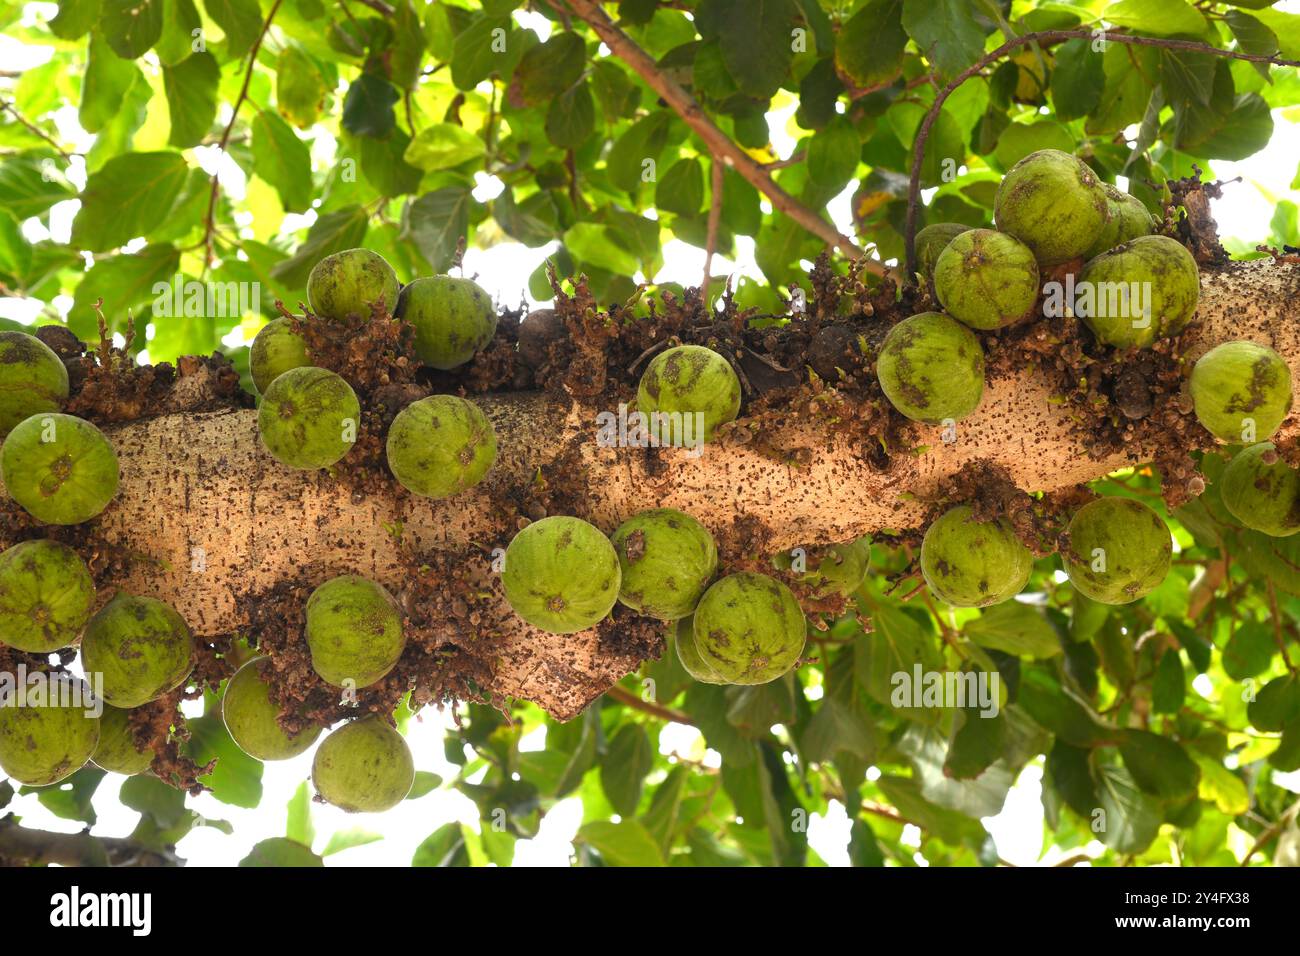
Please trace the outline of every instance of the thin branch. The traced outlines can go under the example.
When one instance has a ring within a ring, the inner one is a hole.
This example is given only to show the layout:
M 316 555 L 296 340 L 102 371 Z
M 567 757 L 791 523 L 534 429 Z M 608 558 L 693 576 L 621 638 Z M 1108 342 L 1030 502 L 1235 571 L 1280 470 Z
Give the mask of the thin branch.
M 683 87 L 660 70 L 654 60 L 611 20 L 595 0 L 565 0 L 577 16 L 589 25 L 615 55 L 627 63 L 683 120 L 705 143 L 714 157 L 728 164 L 770 200 L 774 208 L 788 216 L 809 232 L 851 258 L 866 260 L 867 271 L 883 276 L 888 270 L 882 263 L 867 258 L 867 254 L 849 237 L 840 233 L 837 228 L 783 189 L 773 180 L 767 168 L 753 158 L 727 136 L 704 112 L 700 105 Z
M 106 865 L 117 867 L 161 867 L 178 866 L 182 862 L 172 853 L 144 847 L 129 839 L 92 836 L 89 832 L 71 833 L 50 832 L 23 827 L 11 815 L 0 819 L 0 860 L 35 865 L 56 864 L 67 867 L 99 866 Z
M 709 292 L 713 259 L 716 251 L 721 215 L 724 184 L 724 168 L 722 162 L 716 158 L 711 161 L 711 202 L 707 225 L 706 251 L 701 289 L 701 298 L 707 307 L 709 300 Z
M 1292 819 L 1300 808 L 1300 802 L 1297 802 L 1282 813 L 1277 820 L 1261 833 L 1247 852 L 1238 865 L 1242 867 L 1247 867 L 1254 855 L 1279 836 L 1282 831 L 1289 825 Z
M 685 713 L 644 700 L 625 688 L 616 685 L 606 691 L 606 695 L 632 708 L 665 720 L 695 727 L 695 720 Z
M 268 12 L 259 34 L 248 55 L 248 62 L 240 91 L 232 109 L 232 114 L 218 145 L 221 152 L 225 154 L 241 107 L 247 98 L 249 87 L 259 51 L 273 19 L 278 11 L 282 0 L 274 0 Z M 213 239 L 216 229 L 215 216 L 220 187 L 218 171 L 214 168 L 207 212 L 205 219 L 204 246 L 204 272 L 210 266 L 213 256 Z
M 932 127 L 949 96 L 969 78 L 1020 47 L 1039 42 L 1051 43 L 1074 39 L 1096 39 L 1099 32 L 1091 29 L 1072 29 L 1032 32 L 1009 40 L 962 71 L 940 90 L 918 129 L 913 146 L 905 235 L 906 257 L 905 282 L 912 282 L 916 273 L 915 238 L 921 170 L 925 146 Z M 1112 33 L 1102 34 L 1103 41 L 1203 53 L 1251 62 L 1261 62 L 1284 66 L 1300 66 L 1300 61 L 1285 60 L 1275 55 L 1252 54 L 1221 49 L 1201 42 Z
M 65 162 L 70 162 L 72 157 L 52 137 L 22 115 L 14 103 L 7 101 L 0 102 L 0 107 L 11 114 L 19 123 L 46 142 L 59 153 Z
M 356 0 L 363 5 L 385 16 L 391 17 L 395 14 L 395 9 L 383 0 Z

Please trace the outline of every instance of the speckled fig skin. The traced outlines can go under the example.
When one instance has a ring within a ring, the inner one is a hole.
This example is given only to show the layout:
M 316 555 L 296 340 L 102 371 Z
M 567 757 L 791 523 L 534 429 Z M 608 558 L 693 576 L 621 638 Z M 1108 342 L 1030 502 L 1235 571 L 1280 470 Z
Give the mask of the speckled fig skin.
M 952 508 L 931 523 L 922 540 L 920 559 L 922 574 L 931 591 L 943 602 L 955 607 L 988 607 L 1010 599 L 1024 589 L 1033 567 L 1033 554 L 1019 540 L 1008 522 L 1002 519 L 986 522 L 976 521 L 971 507 L 963 505 Z
M 1219 480 L 1219 490 L 1224 506 L 1233 517 L 1246 527 L 1274 537 L 1287 537 L 1300 532 L 1300 473 L 1278 457 L 1273 443 L 1263 442 L 1243 449 L 1226 466 Z
M 89 707 L 89 693 L 84 692 L 80 701 L 47 702 L 34 706 L 16 706 L 12 697 L 0 700 L 0 770 L 14 781 L 29 786 L 48 786 L 62 781 L 83 767 L 91 757 L 100 739 L 100 717 Z
M 713 668 L 704 661 L 698 650 L 693 631 L 693 615 L 678 620 L 672 630 L 673 640 L 678 659 L 682 667 L 694 680 L 704 683 L 722 685 L 727 683 Z
M 657 412 L 691 414 L 703 414 L 703 442 L 711 441 L 717 427 L 737 418 L 741 403 L 741 387 L 738 377 L 728 361 L 714 350 L 699 345 L 682 345 L 665 350 L 651 360 L 640 379 L 637 396 L 637 410 L 645 415 L 652 434 L 657 434 L 661 443 L 686 444 L 668 421 L 658 430 L 652 417 Z M 695 422 L 683 420 L 683 428 L 695 429 Z M 690 438 L 698 442 L 702 437 L 693 430 Z
M 399 732 L 378 716 L 370 715 L 339 728 L 328 735 L 317 750 L 313 761 L 312 778 L 316 790 L 325 801 L 347 812 L 383 812 L 396 806 L 406 798 L 414 783 L 414 762 L 408 745 Z
M 709 530 L 688 514 L 670 508 L 659 508 L 641 512 L 624 522 L 611 537 L 621 567 L 621 583 L 618 600 L 639 613 L 665 621 L 679 620 L 691 614 L 717 569 L 718 559 L 716 545 Z
M 1117 347 L 1150 347 L 1156 340 L 1180 333 L 1193 318 L 1199 299 L 1199 273 L 1194 259 L 1188 250 L 1175 240 L 1165 236 L 1145 236 L 1120 245 L 1088 261 L 1080 273 L 1075 289 L 1081 290 L 1086 283 L 1094 287 L 1092 308 L 1088 308 L 1076 297 L 1076 310 L 1100 342 Z M 1110 296 L 1101 294 L 1098 288 L 1107 283 L 1121 284 L 1127 289 L 1135 282 L 1150 290 L 1150 317 L 1126 314 L 1136 311 L 1132 306 L 1125 308 L 1121 299 L 1110 303 Z
M 984 355 L 978 339 L 968 328 L 950 317 L 935 311 L 915 315 L 896 324 L 886 336 L 877 359 L 877 374 L 884 394 L 897 410 L 911 420 L 934 424 L 950 419 L 956 421 L 970 414 L 979 405 L 984 385 Z
M 502 583 L 507 602 L 518 616 L 532 626 L 557 634 L 575 633 L 592 627 L 607 616 L 618 598 L 621 582 L 621 569 L 615 548 L 598 528 L 578 518 L 567 516 L 551 516 L 528 525 L 512 538 L 506 552 Z
M 923 278 L 928 279 L 932 277 L 935 264 L 939 256 L 956 236 L 968 231 L 973 227 L 957 223 L 942 222 L 928 225 L 917 232 L 914 243 L 918 271 Z
M 10 431 L 0 451 L 0 475 L 10 496 L 35 518 L 45 524 L 64 525 L 80 524 L 100 514 L 117 493 L 120 477 L 117 455 L 108 439 L 91 423 L 71 415 L 59 413 L 40 413 L 26 419 Z
M 1230 443 L 1253 443 L 1267 440 L 1274 435 L 1291 410 L 1293 397 L 1292 378 L 1289 367 L 1279 354 L 1268 347 L 1247 341 L 1234 341 L 1217 345 L 1197 361 L 1190 377 L 1189 387 L 1196 415 L 1201 424 L 1219 440 Z
M 435 395 L 414 402 L 398 413 L 390 426 L 386 443 L 387 459 L 390 470 L 402 486 L 415 494 L 436 499 L 450 497 L 478 484 L 494 464 L 498 449 L 495 431 L 487 416 L 472 402 L 452 395 Z
M 147 744 L 143 749 L 137 746 L 129 716 L 131 711 L 106 705 L 101 716 L 99 742 L 91 757 L 91 763 L 106 771 L 129 776 L 145 772 L 152 764 L 154 752 Z
M 69 380 L 66 367 L 55 352 L 35 336 L 20 331 L 0 331 L 0 441 L 18 423 L 34 414 L 57 411 L 69 395 Z
M 1109 214 L 1109 219 L 1097 240 L 1084 254 L 1087 260 L 1111 249 L 1115 246 L 1152 233 L 1155 228 L 1154 217 L 1140 200 L 1108 183 L 1102 183 L 1101 187 L 1107 198 Z
M 1059 150 L 1043 149 L 1025 156 L 1008 171 L 998 188 L 994 205 L 994 216 L 998 231 L 1013 235 L 1031 249 L 1040 265 L 1050 266 L 1081 258 L 1102 232 L 1109 217 L 1107 198 L 1096 175 L 1081 159 Z
M 806 623 L 804 614 L 791 590 L 773 577 L 752 572 L 740 572 L 723 577 L 707 590 L 696 609 L 693 625 L 696 646 L 702 662 L 727 683 L 753 685 L 768 683 L 790 671 L 799 660 L 806 642 Z
M 351 317 L 368 320 L 376 303 L 382 303 L 382 311 L 393 312 L 399 293 L 399 282 L 393 269 L 383 257 L 369 250 L 359 248 L 347 250 L 324 257 L 312 268 L 307 285 L 308 304 L 314 314 L 328 319 L 341 320 Z
M 306 366 L 286 371 L 273 381 L 265 394 L 258 413 L 258 428 L 264 447 L 280 463 L 299 470 L 311 470 L 328 467 L 340 461 L 351 450 L 360 421 L 360 404 L 350 385 L 339 375 L 326 369 Z
M 263 679 L 263 669 L 270 659 L 258 657 L 247 662 L 228 680 L 222 701 L 222 714 L 225 725 L 232 738 L 243 752 L 259 761 L 273 761 L 290 759 L 306 751 L 321 734 L 320 726 L 312 726 L 295 735 L 288 734 L 278 723 L 279 707 L 271 701 L 269 684 Z
M 312 365 L 306 341 L 302 336 L 293 330 L 289 319 L 279 318 L 267 323 L 256 335 L 250 349 L 250 373 L 259 394 L 264 394 L 276 377 L 291 369 Z
M 0 554 L 0 643 L 29 653 L 48 653 L 74 644 L 90 617 L 94 604 L 96 589 L 86 564 L 72 548 L 54 541 L 41 539 L 22 542 Z
M 170 606 L 156 599 L 120 593 L 91 618 L 85 629 L 81 646 L 82 664 L 85 674 L 102 674 L 102 696 L 107 703 L 120 708 L 134 708 L 154 700 L 181 685 L 192 671 L 193 642 L 190 630 L 182 616 Z
M 1026 318 L 1033 310 L 1039 292 L 1039 270 L 1033 254 L 1028 247 L 1010 235 L 986 229 L 971 229 L 954 238 L 938 257 L 934 273 L 934 285 L 937 297 L 949 314 L 973 329 L 990 330 L 1005 327 Z
M 406 644 L 402 613 L 395 599 L 381 585 L 359 576 L 345 575 L 323 582 L 309 597 L 306 607 L 306 636 L 315 672 L 328 684 L 338 687 L 353 686 L 358 689 L 370 686 L 388 674 L 399 660 Z
M 1077 511 L 1067 529 L 1069 548 L 1062 552 L 1062 563 L 1072 585 L 1085 596 L 1100 603 L 1111 605 L 1127 604 L 1139 600 L 1160 585 L 1167 575 L 1172 560 L 1172 542 L 1169 529 L 1159 514 L 1139 500 L 1117 497 L 1106 497 L 1092 501 Z M 1100 560 L 1094 549 L 1104 550 L 1105 570 L 1093 570 L 1094 562 Z
M 807 558 L 808 568 L 798 575 L 799 582 L 812 590 L 812 595 L 817 598 L 848 597 L 858 590 L 864 582 L 870 565 L 871 547 L 871 537 L 866 535 L 853 541 L 834 544 L 818 551 L 817 558 Z M 794 554 L 788 551 L 774 556 L 773 565 L 784 572 L 792 570 L 794 563 Z
M 419 277 L 403 288 L 398 299 L 396 315 L 414 328 L 416 352 L 422 362 L 435 369 L 450 370 L 465 364 L 492 341 L 498 320 L 491 298 L 480 286 L 468 279 L 446 276 Z

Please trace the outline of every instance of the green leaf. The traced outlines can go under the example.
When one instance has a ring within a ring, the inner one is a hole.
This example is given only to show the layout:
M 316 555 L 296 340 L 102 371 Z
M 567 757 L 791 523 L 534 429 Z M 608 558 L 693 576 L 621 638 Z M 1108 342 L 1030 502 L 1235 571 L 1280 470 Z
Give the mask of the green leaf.
M 979 708 L 969 706 L 956 712 L 953 723 L 953 731 L 948 740 L 947 751 L 942 767 L 945 776 L 958 780 L 968 780 L 978 777 L 994 763 L 1002 754 L 1006 731 L 1006 719 L 1002 711 L 998 710 L 990 715 L 982 714 Z
M 98 819 L 91 801 L 107 773 L 91 765 L 87 765 L 57 785 L 37 790 L 37 798 L 43 807 L 59 818 L 83 822 L 89 826 L 94 826 Z
M 903 0 L 871 0 L 842 25 L 835 42 L 835 63 L 839 70 L 859 89 L 870 90 L 885 85 L 901 72 L 908 35 L 902 24 Z
M 211 19 L 216 22 L 226 36 L 228 54 L 234 59 L 242 58 L 249 50 L 262 29 L 262 16 L 257 0 L 204 0 L 204 7 Z
M 522 53 L 519 35 L 513 35 L 510 18 L 485 16 L 477 19 L 455 37 L 451 65 L 451 79 L 458 89 L 468 91 L 493 74 L 506 75 L 513 68 L 517 55 Z
M 636 255 L 624 246 L 610 227 L 598 223 L 578 222 L 565 232 L 563 242 L 573 256 L 580 262 L 620 275 L 630 276 L 639 270 L 639 264 Z
M 307 867 L 316 868 L 324 866 L 323 860 L 311 851 L 309 847 L 290 839 L 282 837 L 274 837 L 258 842 L 246 857 L 239 862 L 239 867 L 293 867 Z
M 169 144 L 179 148 L 186 148 L 200 144 L 212 125 L 216 116 L 218 87 L 220 80 L 220 69 L 214 57 L 205 51 L 193 54 L 174 67 L 163 67 L 163 80 L 171 124 Z
M 215 759 L 217 763 L 211 774 L 198 778 L 211 789 L 212 796 L 224 803 L 251 809 L 259 806 L 262 798 L 263 763 L 247 755 L 236 745 L 219 717 L 206 715 L 186 721 L 190 736 L 183 749 L 199 766 Z
M 1186 693 L 1186 679 L 1181 657 L 1176 649 L 1171 648 L 1162 653 L 1152 684 L 1152 712 L 1159 714 L 1168 714 L 1177 713 L 1182 708 Z
M 657 208 L 685 216 L 695 216 L 700 212 L 705 200 L 704 171 L 703 165 L 698 158 L 691 157 L 680 160 L 670 167 L 655 187 L 655 204 Z
M 1196 152 L 1209 158 L 1238 161 L 1245 159 L 1265 148 L 1272 137 L 1274 125 L 1271 111 L 1266 101 L 1255 92 L 1237 95 L 1223 124 L 1206 140 L 1196 147 Z
M 103 300 L 102 312 L 111 330 L 124 327 L 128 312 L 154 298 L 154 284 L 171 282 L 179 267 L 179 252 L 171 245 L 150 245 L 138 253 L 114 256 L 98 260 L 85 274 L 76 288 L 73 303 L 68 315 L 68 327 L 84 341 L 97 340 L 97 317 L 92 306 L 99 299 Z
M 600 781 L 604 792 L 611 805 L 622 816 L 627 817 L 635 814 L 640 798 L 645 776 L 650 771 L 653 761 L 653 751 L 648 735 L 640 724 L 628 724 L 620 728 L 611 741 L 607 752 L 600 765 Z
M 312 174 L 309 148 L 277 114 L 262 109 L 253 119 L 251 126 L 253 165 L 253 172 L 275 188 L 286 212 L 303 212 L 310 208 L 313 194 Z
M 1226 674 L 1232 679 L 1238 681 L 1257 676 L 1267 670 L 1277 649 L 1270 624 L 1255 620 L 1248 620 L 1241 623 L 1234 632 L 1222 652 L 1222 665 Z
M 416 800 L 435 790 L 442 785 L 443 781 L 439 775 L 424 771 L 416 771 L 414 783 L 405 800 Z
M 360 76 L 350 84 L 344 99 L 341 123 L 346 130 L 358 136 L 370 136 L 381 139 L 387 137 L 397 125 L 394 104 L 401 98 L 398 90 L 383 77 L 367 73 Z
M 1120 741 L 1120 751 L 1129 773 L 1141 789 L 1160 798 L 1177 800 L 1195 794 L 1200 776 L 1199 769 L 1183 747 L 1169 738 L 1145 731 L 1129 729 L 1124 731 Z
M 574 149 L 583 144 L 595 129 L 595 108 L 588 83 L 584 80 L 551 101 L 545 120 L 545 132 L 551 143 L 562 149 Z
M 915 697 L 902 694 L 897 678 L 901 674 L 911 676 L 919 665 L 922 672 L 943 670 L 943 661 L 936 648 L 937 636 L 928 632 L 916 619 L 900 608 L 886 604 L 872 611 L 874 632 L 858 638 L 855 648 L 855 676 L 858 684 L 877 702 L 893 709 L 908 719 L 937 723 L 940 716 L 934 709 L 915 705 Z
M 849 182 L 856 171 L 862 150 L 862 142 L 852 123 L 843 116 L 836 115 L 825 127 L 814 134 L 809 141 L 806 159 L 810 184 L 816 188 L 818 197 L 829 199 L 839 194 Z
M 272 278 L 283 284 L 286 289 L 301 292 L 305 290 L 308 274 L 319 260 L 330 254 L 361 246 L 367 230 L 368 216 L 364 208 L 357 206 L 347 206 L 320 216 L 308 231 L 306 238 L 291 257 L 275 265 L 271 271 Z
M 297 789 L 287 806 L 286 837 L 308 847 L 315 842 L 315 830 L 312 819 L 312 799 L 308 782 L 304 780 Z
M 1115 729 L 1107 726 L 1082 702 L 1045 672 L 1035 669 L 1028 669 L 1023 673 L 1017 702 L 1039 725 L 1073 746 L 1086 748 L 1115 740 Z
M 128 153 L 114 157 L 89 177 L 81 197 L 82 205 L 72 224 L 71 245 L 93 252 L 102 252 L 124 245 L 132 239 L 148 234 L 172 208 L 187 177 L 188 167 L 183 157 L 175 152 L 152 152 L 148 153 Z
M 468 229 L 469 209 L 472 198 L 470 191 L 462 187 L 445 187 L 425 194 L 408 204 L 404 211 L 400 236 L 403 240 L 412 242 L 435 272 L 444 272 L 451 266 L 459 243 L 466 235 Z
M 508 90 L 509 102 L 516 108 L 533 107 L 550 101 L 574 86 L 582 75 L 586 59 L 585 43 L 578 34 L 571 32 L 559 32 L 551 36 L 546 42 L 536 45 L 523 54 L 513 74 Z
M 134 59 L 144 55 L 158 40 L 162 32 L 164 0 L 103 0 L 100 26 L 109 45 L 118 56 L 127 59 Z
M 999 136 L 994 155 L 999 165 L 1004 169 L 1008 169 L 1025 156 L 1040 149 L 1056 149 L 1072 153 L 1075 145 L 1074 136 L 1063 125 L 1051 120 L 1043 120 L 1031 123 L 1010 123 Z
M 480 137 L 458 125 L 450 123 L 436 123 L 425 127 L 411 140 L 404 153 L 404 160 L 413 166 L 426 171 L 434 171 L 456 167 L 471 160 L 481 158 L 485 152 L 485 143 Z
M 1081 38 L 1068 41 L 1055 50 L 1055 65 L 1050 78 L 1051 96 L 1058 118 L 1071 119 L 1086 116 L 1094 110 L 1100 102 L 1105 86 L 1104 60 L 1101 52 L 1093 52 L 1091 41 Z
M 952 845 L 980 845 L 988 835 L 979 822 L 961 813 L 938 806 L 921 796 L 919 781 L 885 774 L 876 781 L 877 786 L 903 818 Z
M 1098 836 L 1105 845 L 1120 853 L 1131 854 L 1143 852 L 1157 836 L 1162 819 L 1158 805 L 1139 788 L 1128 771 L 1123 766 L 1108 764 L 1097 767 L 1095 776 L 1100 809 L 1104 812 L 1103 823 Z
M 902 24 L 922 52 L 944 76 L 951 77 L 976 61 L 984 53 L 984 31 L 975 19 L 972 5 L 966 0 L 903 0 Z
M 1198 35 L 1207 29 L 1208 24 L 1202 14 L 1184 0 L 1120 0 L 1104 8 L 1101 16 L 1113 25 L 1158 36 L 1172 36 L 1181 34 Z
M 1300 715 L 1300 678 L 1294 672 L 1273 679 L 1259 690 L 1254 700 L 1250 701 L 1247 708 L 1247 715 L 1252 725 L 1259 730 L 1270 732 L 1281 731 L 1286 724 Z
M 278 55 L 275 68 L 276 84 L 275 88 L 277 109 L 284 118 L 301 129 L 308 129 L 316 122 L 324 105 L 329 89 L 316 63 L 298 45 L 286 44 Z
M 624 820 L 617 823 L 606 821 L 593 821 L 582 826 L 575 837 L 575 842 L 585 843 L 596 849 L 607 864 L 616 866 L 657 867 L 664 865 L 659 849 L 654 840 L 642 824 L 635 820 Z
M 765 102 L 776 93 L 785 78 L 793 57 L 792 28 L 798 12 L 792 0 L 729 0 L 728 17 L 738 25 L 743 22 L 744 29 L 730 28 L 722 31 L 719 38 L 723 58 L 728 70 L 743 93 Z
M 65 40 L 73 40 L 85 35 L 98 22 L 101 12 L 101 0 L 60 0 L 58 13 L 49 23 L 50 30 L 55 36 Z
M 606 165 L 610 179 L 618 188 L 633 194 L 637 192 L 653 162 L 657 161 L 666 144 L 671 118 L 667 111 L 655 111 L 636 121 L 612 146 L 606 160 Z
M 192 0 L 172 0 L 165 4 L 162 34 L 154 49 L 164 67 L 175 66 L 193 55 L 203 51 L 194 49 L 198 38 L 193 31 L 202 29 L 202 19 Z
M 188 812 L 185 806 L 185 793 L 150 775 L 142 774 L 129 777 L 123 783 L 119 792 L 119 800 L 125 806 L 150 818 L 161 827 L 165 828 L 173 826 L 182 820 Z
M 1201 778 L 1198 793 L 1201 799 L 1213 802 L 1221 813 L 1233 816 L 1245 813 L 1250 808 L 1250 798 L 1244 781 L 1234 773 L 1226 768 L 1220 761 L 1194 750 L 1191 755 L 1201 769 Z
M 649 807 L 640 820 L 658 845 L 662 856 L 666 859 L 676 831 L 688 770 L 685 766 L 679 765 L 670 770 L 665 780 L 656 787 Z
M 42 214 L 56 203 L 74 198 L 76 192 L 65 180 L 51 157 L 33 153 L 9 158 L 0 163 L 0 205 L 20 221 Z
M 1003 651 L 1016 656 L 1025 656 L 1043 659 L 1062 653 L 1061 643 L 1056 631 L 1039 609 L 1019 601 L 1007 601 L 983 611 L 979 617 L 967 623 L 961 633 L 980 646 Z
M 89 133 L 100 133 L 112 118 L 122 110 L 127 93 L 138 79 L 141 85 L 146 85 L 143 75 L 134 62 L 117 57 L 97 31 L 90 35 L 85 73 L 83 78 L 78 118 L 81 126 Z
M 360 828 L 351 828 L 333 833 L 320 856 L 326 857 L 336 854 L 345 850 L 377 842 L 384 839 L 383 835 Z
M 469 859 L 464 832 L 461 824 L 453 822 L 441 827 L 423 841 L 416 850 L 411 863 L 412 867 L 456 867 L 469 865 Z

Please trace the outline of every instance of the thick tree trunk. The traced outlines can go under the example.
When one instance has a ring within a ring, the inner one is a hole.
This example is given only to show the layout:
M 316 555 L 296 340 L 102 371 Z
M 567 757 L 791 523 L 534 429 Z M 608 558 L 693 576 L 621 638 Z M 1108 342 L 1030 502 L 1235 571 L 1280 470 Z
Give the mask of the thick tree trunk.
M 1041 379 L 1028 372 L 990 384 L 980 409 L 958 426 L 957 442 L 945 444 L 936 429 L 922 429 L 923 456 L 896 455 L 887 473 L 876 470 L 843 438 L 829 438 L 800 420 L 745 444 L 708 445 L 698 459 L 676 450 L 658 452 L 658 465 L 643 450 L 597 447 L 595 411 L 534 393 L 478 398 L 498 429 L 499 462 L 482 485 L 449 501 L 432 502 L 399 492 L 356 496 L 323 473 L 307 474 L 281 467 L 260 448 L 253 411 L 166 415 L 110 430 L 121 459 L 123 480 L 117 500 L 101 518 L 102 533 L 113 546 L 148 556 L 121 586 L 173 602 L 200 635 L 228 634 L 249 625 L 251 597 L 286 579 L 318 582 L 339 573 L 361 573 L 401 592 L 407 572 L 400 548 L 413 544 L 418 552 L 445 551 L 488 563 L 491 548 L 505 545 L 513 531 L 493 496 L 516 494 L 545 465 L 561 466 L 585 495 L 572 509 L 610 532 L 621 519 L 650 506 L 669 506 L 690 512 L 715 532 L 724 561 L 751 555 L 756 542 L 769 551 L 843 540 L 883 528 L 911 527 L 922 520 L 926 496 L 939 480 L 982 458 L 999 464 L 1028 492 L 1069 487 L 1150 457 L 1152 449 L 1136 447 L 1101 461 L 1088 457 L 1085 442 Z M 479 639 L 493 641 L 494 692 L 535 701 L 557 717 L 570 718 L 640 662 L 593 631 L 567 636 L 545 635 L 518 622 L 498 594 L 477 626 Z M 1300 266 L 1267 260 L 1203 272 L 1201 305 L 1190 357 L 1221 341 L 1245 337 L 1276 348 L 1300 378 L 1300 326 L 1291 316 L 1300 298 Z M 794 466 L 771 450 L 810 452 L 807 465 Z M 402 546 L 390 531 L 397 521 L 404 527 Z

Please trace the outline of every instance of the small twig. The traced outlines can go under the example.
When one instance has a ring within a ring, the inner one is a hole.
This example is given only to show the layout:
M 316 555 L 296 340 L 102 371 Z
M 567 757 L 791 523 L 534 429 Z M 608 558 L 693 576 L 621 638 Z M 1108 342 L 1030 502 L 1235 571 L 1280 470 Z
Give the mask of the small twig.
M 969 78 L 1014 50 L 1032 43 L 1051 43 L 1074 39 L 1095 39 L 1099 32 L 1092 29 L 1034 31 L 1009 40 L 962 71 L 940 90 L 918 129 L 913 146 L 905 232 L 906 270 L 904 281 L 911 283 L 916 272 L 915 238 L 921 171 L 925 147 L 931 129 L 949 96 Z M 1251 62 L 1263 62 L 1283 66 L 1300 66 L 1300 61 L 1285 60 L 1275 55 L 1250 54 L 1222 49 L 1194 41 L 1110 33 L 1103 33 L 1103 40 L 1126 44 L 1203 53 Z
M 72 157 L 52 137 L 22 115 L 13 103 L 8 101 L 1 101 L 0 107 L 11 114 L 20 124 L 49 144 L 62 157 L 65 162 L 70 162 Z
M 628 706 L 667 721 L 675 722 L 691 726 L 696 726 L 693 718 L 685 713 L 644 700 L 621 686 L 616 685 L 606 691 L 606 695 Z
M 361 4 L 385 16 L 392 17 L 395 12 L 394 8 L 382 0 L 356 0 Z
M 716 157 L 711 164 L 711 202 L 707 225 L 706 251 L 701 289 L 701 297 L 707 309 L 709 303 L 709 292 L 713 259 L 716 251 L 721 216 L 724 181 L 724 167 Z
M 1283 829 L 1285 829 L 1300 808 L 1300 802 L 1297 802 L 1282 813 L 1277 820 L 1260 834 L 1238 865 L 1245 868 L 1255 854 L 1279 836 Z
M 233 129 L 238 117 L 239 111 L 247 97 L 251 79 L 260 49 L 272 21 L 278 11 L 282 0 L 274 0 L 266 16 L 259 34 L 248 54 L 248 62 L 240 92 L 233 106 L 231 116 L 218 145 L 219 150 L 224 154 L 227 149 Z M 203 268 L 205 273 L 211 264 L 213 256 L 213 240 L 216 228 L 215 216 L 220 187 L 218 171 L 214 168 L 207 212 L 205 219 Z

